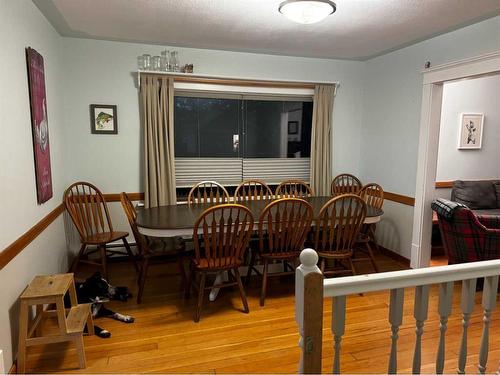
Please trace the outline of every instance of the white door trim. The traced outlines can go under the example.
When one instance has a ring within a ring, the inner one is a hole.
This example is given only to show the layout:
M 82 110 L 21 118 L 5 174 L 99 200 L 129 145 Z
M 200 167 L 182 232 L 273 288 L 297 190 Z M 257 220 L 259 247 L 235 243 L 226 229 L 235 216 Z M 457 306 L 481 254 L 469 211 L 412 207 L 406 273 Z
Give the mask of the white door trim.
M 428 267 L 430 260 L 431 250 L 432 216 L 431 203 L 434 198 L 437 163 L 443 84 L 444 82 L 500 73 L 500 51 L 491 53 L 433 67 L 423 72 L 423 88 L 418 155 L 417 178 L 415 193 L 415 202 L 413 226 L 411 260 L 411 268 Z

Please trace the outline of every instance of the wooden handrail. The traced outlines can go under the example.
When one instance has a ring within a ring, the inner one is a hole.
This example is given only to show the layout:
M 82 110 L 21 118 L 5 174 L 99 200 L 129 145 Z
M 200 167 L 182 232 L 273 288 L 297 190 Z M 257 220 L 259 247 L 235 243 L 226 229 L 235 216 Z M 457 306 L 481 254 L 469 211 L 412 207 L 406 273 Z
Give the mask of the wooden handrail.
M 450 265 L 423 268 L 379 273 L 328 279 L 324 279 L 324 297 L 332 297 L 377 291 L 443 283 L 446 282 L 459 281 L 476 278 L 500 275 L 500 259 L 496 260 L 492 260 Z
M 322 300 L 326 297 L 332 297 L 333 301 L 331 330 L 334 340 L 334 356 L 332 373 L 337 374 L 341 373 L 341 342 L 345 331 L 346 303 L 348 295 L 385 290 L 390 291 L 390 298 L 388 322 L 390 327 L 391 347 L 388 362 L 388 373 L 393 374 L 397 372 L 398 334 L 403 318 L 405 288 L 414 287 L 415 346 L 413 355 L 412 372 L 418 374 L 421 369 L 422 337 L 428 314 L 430 284 L 439 284 L 438 312 L 439 316 L 439 342 L 436 354 L 435 374 L 443 374 L 446 351 L 445 347 L 448 318 L 452 311 L 454 281 L 462 281 L 461 307 L 462 313 L 462 338 L 457 360 L 459 374 L 464 374 L 467 360 L 467 334 L 470 318 L 475 302 L 476 280 L 484 277 L 484 288 L 482 294 L 483 328 L 478 357 L 478 369 L 480 374 L 485 374 L 489 348 L 489 330 L 492 312 L 495 308 L 500 270 L 500 260 L 492 260 L 428 268 L 329 279 L 325 279 L 317 266 L 318 256 L 313 249 L 304 249 L 300 256 L 301 264 L 296 271 L 296 320 L 299 328 L 301 353 L 299 369 L 299 373 L 321 373 L 322 332 L 323 313 Z

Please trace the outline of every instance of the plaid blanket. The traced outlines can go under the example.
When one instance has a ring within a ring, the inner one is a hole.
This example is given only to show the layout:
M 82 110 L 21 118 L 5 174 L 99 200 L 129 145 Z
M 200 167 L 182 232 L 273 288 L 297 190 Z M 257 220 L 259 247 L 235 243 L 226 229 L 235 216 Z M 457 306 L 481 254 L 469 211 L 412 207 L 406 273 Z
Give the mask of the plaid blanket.
M 486 216 L 477 217 L 472 211 L 465 206 L 455 202 L 448 201 L 444 199 L 438 199 L 432 203 L 432 209 L 437 212 L 442 241 L 449 258 L 449 264 L 462 263 L 476 261 L 496 259 L 500 259 L 500 229 L 495 229 L 500 227 L 500 220 L 498 217 Z
M 431 207 L 438 215 L 438 216 L 442 217 L 447 220 L 452 220 L 454 215 L 455 210 L 458 208 L 467 208 L 466 205 L 441 198 L 432 201 Z

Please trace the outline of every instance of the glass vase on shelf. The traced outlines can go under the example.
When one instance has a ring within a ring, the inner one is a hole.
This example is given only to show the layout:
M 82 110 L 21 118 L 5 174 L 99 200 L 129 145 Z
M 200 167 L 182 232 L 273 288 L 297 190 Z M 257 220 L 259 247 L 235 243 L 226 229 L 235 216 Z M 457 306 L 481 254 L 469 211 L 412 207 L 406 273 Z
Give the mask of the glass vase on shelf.
M 179 72 L 180 70 L 178 55 L 178 52 L 176 51 L 172 51 L 170 55 L 170 60 L 171 68 L 173 72 Z
M 161 57 L 159 56 L 154 56 L 152 59 L 152 69 L 150 70 L 158 71 L 160 70 L 161 62 Z
M 170 60 L 170 54 L 168 50 L 165 50 L 161 52 L 161 70 L 166 72 L 171 71 Z
M 143 57 L 142 55 L 137 57 L 137 66 L 139 70 L 143 70 L 145 69 L 144 62 L 144 55 Z
M 144 65 L 144 70 L 151 70 L 151 55 L 147 54 L 142 54 Z

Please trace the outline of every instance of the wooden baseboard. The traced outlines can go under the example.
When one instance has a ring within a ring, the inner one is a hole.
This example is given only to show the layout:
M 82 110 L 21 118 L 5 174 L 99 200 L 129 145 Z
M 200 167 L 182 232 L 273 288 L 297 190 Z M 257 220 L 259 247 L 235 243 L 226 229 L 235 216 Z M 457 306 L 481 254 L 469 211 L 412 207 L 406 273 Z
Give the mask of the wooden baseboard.
M 410 260 L 395 252 L 391 250 L 379 245 L 380 252 L 385 255 L 409 267 L 410 267 Z

